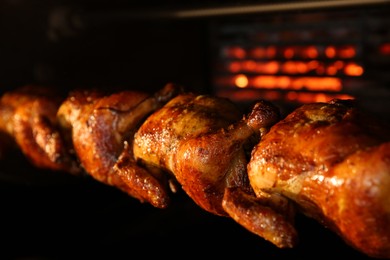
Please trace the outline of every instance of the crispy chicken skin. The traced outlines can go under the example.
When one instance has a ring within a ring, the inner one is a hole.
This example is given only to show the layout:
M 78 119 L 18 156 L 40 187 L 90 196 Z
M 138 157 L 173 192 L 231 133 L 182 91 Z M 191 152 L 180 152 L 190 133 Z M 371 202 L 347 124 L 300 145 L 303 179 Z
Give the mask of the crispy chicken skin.
M 279 109 L 271 103 L 263 100 L 257 101 L 247 114 L 229 99 L 186 92 L 180 85 L 168 84 L 154 94 L 128 90 L 112 93 L 105 93 L 91 89 L 71 91 L 67 97 L 62 97 L 47 87 L 27 86 L 3 94 L 0 100 L 0 158 L 9 146 L 19 147 L 28 159 L 37 167 L 79 174 L 84 173 L 103 183 L 117 188 L 142 202 L 146 202 L 157 208 L 167 208 L 171 201 L 170 195 L 180 187 L 200 207 L 206 211 L 219 216 L 229 217 L 253 233 L 281 248 L 294 248 L 300 240 L 294 222 L 297 212 L 314 219 L 340 236 L 347 244 L 370 257 L 390 259 L 390 126 L 363 112 L 353 100 L 334 100 L 327 102 L 302 105 L 284 118 L 280 118 Z
M 32 85 L 28 85 L 6 93 L 1 97 L 0 104 L 0 129 L 4 141 L 8 143 L 8 148 L 10 142 L 6 140 L 6 135 L 18 146 L 29 161 L 37 167 L 53 170 L 65 171 L 73 174 L 77 174 L 81 173 L 81 169 L 78 164 L 76 157 L 72 153 L 71 147 L 62 136 L 62 130 L 59 125 L 56 116 L 57 110 L 63 99 L 59 93 L 56 93 L 52 88 Z
M 177 160 L 184 159 L 177 156 L 178 148 L 181 143 L 188 139 L 214 131 L 227 126 L 241 117 L 239 109 L 232 103 L 224 99 L 219 99 L 204 95 L 198 95 L 191 93 L 183 93 L 173 99 L 160 109 L 147 118 L 135 135 L 133 148 L 135 159 L 139 161 L 147 167 L 156 167 L 161 168 L 174 175 L 176 167 Z M 183 189 L 190 194 L 193 194 L 189 187 L 182 183 Z M 206 210 L 217 213 L 221 212 L 208 206 Z M 209 196 L 210 201 L 216 199 L 215 196 Z M 203 203 L 198 201 L 195 196 L 195 203 Z
M 151 115 L 142 125 L 135 135 L 134 144 L 134 154 L 136 159 L 147 165 L 151 165 L 162 168 L 173 174 L 184 190 L 201 208 L 217 215 L 228 216 L 222 207 L 222 199 L 226 187 L 240 187 L 251 191 L 246 173 L 246 165 L 250 150 L 257 141 L 260 134 L 260 128 L 264 128 L 270 124 L 276 122 L 278 115 L 276 108 L 265 102 L 257 104 L 249 117 L 242 119 L 242 113 L 237 106 L 227 99 L 189 93 L 185 93 L 174 98 L 158 111 Z
M 252 187 L 258 198 L 266 201 L 276 197 L 282 198 L 293 203 L 304 214 L 315 219 L 338 234 L 351 246 L 372 257 L 385 258 L 390 258 L 390 144 L 389 128 L 373 118 L 360 112 L 352 101 L 333 100 L 327 103 L 317 103 L 304 105 L 273 126 L 270 130 L 253 149 L 251 159 L 248 165 L 248 176 Z M 275 210 L 274 216 L 280 218 L 276 207 L 269 207 Z
M 133 158 L 131 149 L 128 149 L 128 144 L 132 144 L 133 134 L 146 117 L 165 103 L 179 91 L 180 87 L 168 83 L 162 90 L 153 95 L 138 91 L 123 91 L 111 94 L 104 94 L 95 90 L 79 90 L 72 92 L 59 108 L 57 115 L 64 129 L 68 129 L 76 152 L 81 164 L 88 174 L 100 182 L 116 187 L 143 202 L 147 201 L 156 207 L 163 208 L 167 207 L 169 203 L 168 188 L 164 178 L 156 172 L 152 173 L 137 165 Z M 120 165 L 116 165 L 120 157 L 121 159 Z

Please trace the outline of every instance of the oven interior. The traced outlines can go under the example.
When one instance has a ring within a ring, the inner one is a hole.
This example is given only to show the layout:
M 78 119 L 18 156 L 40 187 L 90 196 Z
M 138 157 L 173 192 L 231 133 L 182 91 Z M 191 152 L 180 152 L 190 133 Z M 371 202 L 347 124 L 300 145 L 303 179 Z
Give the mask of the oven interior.
M 270 100 L 279 106 L 284 114 L 304 103 L 329 100 L 336 97 L 357 99 L 362 107 L 374 115 L 388 121 L 390 117 L 390 78 L 388 73 L 390 62 L 390 25 L 388 1 L 225 1 L 211 1 L 206 5 L 192 0 L 184 4 L 177 1 L 137 3 L 130 1 L 49 1 L 5 0 L 1 11 L 0 76 L 0 93 L 28 84 L 48 85 L 66 92 L 76 88 L 101 88 L 114 91 L 125 88 L 154 91 L 169 82 L 181 84 L 191 91 L 227 97 L 245 107 L 258 99 Z M 140 203 L 117 190 L 87 178 L 77 178 L 61 173 L 33 168 L 17 150 L 0 162 L 1 214 L 3 250 L 1 254 L 16 259 L 59 259 L 82 255 L 93 257 L 102 255 L 132 257 L 136 255 L 182 258 L 191 256 L 202 257 L 211 256 L 222 257 L 234 255 L 241 257 L 314 258 L 320 254 L 326 257 L 342 256 L 351 259 L 370 259 L 345 244 L 334 234 L 310 219 L 298 215 L 296 222 L 300 235 L 300 246 L 291 250 L 281 250 L 253 235 L 231 220 L 211 215 L 201 210 L 182 193 L 177 194 L 168 210 L 159 210 Z

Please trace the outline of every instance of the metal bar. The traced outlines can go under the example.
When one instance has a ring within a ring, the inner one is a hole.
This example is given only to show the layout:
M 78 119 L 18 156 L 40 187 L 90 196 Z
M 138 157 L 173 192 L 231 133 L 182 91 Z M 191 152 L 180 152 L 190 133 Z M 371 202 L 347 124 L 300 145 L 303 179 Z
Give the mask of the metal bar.
M 367 5 L 382 4 L 390 3 L 389 0 L 330 0 L 326 1 L 310 1 L 294 2 L 270 4 L 254 4 L 246 6 L 241 6 L 221 7 L 200 9 L 182 10 L 174 10 L 168 11 L 161 13 L 156 13 L 156 17 L 158 16 L 162 17 L 183 19 L 184 18 L 190 18 L 218 16 L 235 15 L 244 14 L 259 13 L 281 11 L 289 11 L 309 9 L 322 8 L 328 8 L 343 7 Z
M 374 6 L 378 5 L 389 4 L 390 0 L 319 0 L 315 1 L 295 1 L 280 3 L 264 3 L 244 5 L 207 7 L 203 8 L 177 9 L 173 7 L 170 9 L 152 9 L 131 10 L 103 11 L 88 13 L 73 14 L 72 22 L 76 27 L 84 25 L 99 24 L 110 22 L 126 22 L 136 20 L 170 20 L 185 19 L 204 18 L 219 17 L 231 15 L 237 15 L 263 13 L 269 12 L 298 11 L 325 8 L 337 8 L 369 6 Z

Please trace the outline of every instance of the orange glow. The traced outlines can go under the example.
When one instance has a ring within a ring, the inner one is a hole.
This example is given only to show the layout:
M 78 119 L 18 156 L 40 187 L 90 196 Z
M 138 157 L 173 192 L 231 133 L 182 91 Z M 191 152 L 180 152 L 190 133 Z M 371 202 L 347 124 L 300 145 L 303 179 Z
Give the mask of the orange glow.
M 316 73 L 319 75 L 323 75 L 325 73 L 325 69 L 323 65 L 324 64 L 319 64 L 319 65 L 316 69 Z
M 334 98 L 347 99 L 354 99 L 350 95 L 339 93 L 343 90 L 344 78 L 361 76 L 364 72 L 363 66 L 355 62 L 358 48 L 353 45 L 331 45 L 283 46 L 273 45 L 253 46 L 247 49 L 235 44 L 224 49 L 225 63 L 219 64 L 217 68 L 223 76 L 217 76 L 214 81 L 218 91 L 238 100 L 247 100 L 259 97 L 271 100 L 282 100 L 301 103 L 318 102 L 326 102 Z M 378 46 L 380 53 L 390 55 L 390 41 Z M 346 89 L 349 89 L 352 80 L 346 79 Z
M 244 49 L 240 47 L 236 47 L 232 46 L 234 47 L 229 47 L 225 49 L 225 56 L 229 58 L 235 58 L 242 59 L 246 57 L 246 53 L 245 49 Z
M 276 77 L 272 76 L 258 76 L 254 78 L 253 83 L 252 83 L 255 88 L 275 88 L 276 86 Z
M 384 43 L 380 45 L 379 50 L 381 54 L 386 55 L 390 55 L 390 43 Z
M 344 70 L 344 73 L 349 76 L 361 76 L 363 73 L 363 67 L 359 65 L 354 63 L 350 63 L 346 65 L 343 61 L 338 60 L 328 65 L 324 65 L 321 61 L 321 63 L 316 60 L 312 60 L 308 62 L 304 61 L 288 61 L 281 63 L 276 61 L 262 62 L 257 62 L 253 60 L 244 60 L 242 61 L 234 61 L 230 62 L 227 66 L 228 70 L 232 73 L 245 72 L 250 72 L 262 74 L 276 74 L 280 72 L 286 74 L 293 75 L 302 74 L 306 74 L 313 70 L 317 75 L 336 75 L 340 70 Z
M 286 99 L 292 101 L 293 101 L 297 100 L 299 95 L 298 94 L 298 93 L 294 91 L 291 91 L 286 94 Z
M 276 54 L 276 48 L 273 46 L 269 46 L 266 50 L 266 54 L 268 58 L 274 58 Z
M 312 91 L 332 91 L 337 92 L 342 90 L 342 86 L 340 78 L 328 77 L 324 77 L 320 78 L 316 77 L 303 77 L 293 78 L 286 76 L 257 76 L 252 78 L 254 79 L 247 81 L 252 83 L 248 85 L 255 88 L 272 89 L 282 89 L 299 90 L 306 89 Z
M 337 68 L 336 67 L 331 65 L 332 66 L 328 66 L 327 69 L 327 74 L 330 75 L 335 75 L 337 72 Z
M 316 47 L 314 46 L 310 46 L 306 48 L 304 52 L 304 57 L 305 57 L 309 58 L 314 59 L 318 57 L 318 51 Z
M 257 63 L 255 61 L 251 60 L 246 60 L 245 62 L 244 60 L 242 64 L 243 70 L 248 71 L 255 71 L 257 66 Z
M 315 70 L 317 67 L 318 69 L 319 63 L 317 60 L 313 60 L 307 63 L 308 69 L 309 70 Z
M 234 80 L 235 85 L 240 88 L 244 88 L 247 87 L 249 82 L 247 76 L 242 74 L 240 74 L 236 76 Z
M 282 96 L 279 92 L 275 91 L 266 91 L 268 92 L 262 93 L 262 97 L 265 99 L 270 100 L 278 100 L 282 98 Z
M 307 103 L 314 102 L 312 101 L 316 98 L 315 97 L 312 93 L 298 93 L 297 100 L 298 101 L 302 103 Z
M 233 100 L 237 100 L 241 101 L 246 100 L 252 100 L 255 98 L 263 98 L 269 100 L 285 100 L 291 102 L 307 103 L 318 102 L 327 102 L 335 98 L 346 100 L 349 99 L 354 99 L 354 97 L 346 94 L 332 94 L 322 93 L 304 92 L 290 91 L 283 93 L 273 90 L 267 90 L 259 92 L 255 90 L 247 89 L 239 91 L 232 91 L 224 89 L 220 89 L 217 91 L 217 95 L 229 98 Z
M 295 62 L 297 70 L 298 73 L 302 74 L 306 74 L 308 71 L 308 67 L 306 62 L 302 62 L 299 61 Z
M 262 65 L 258 67 L 258 72 L 260 72 L 270 74 L 275 74 L 279 71 L 279 67 L 280 67 L 279 63 L 275 61 L 270 61 L 272 62 L 268 62 L 261 64 Z
M 360 76 L 362 75 L 364 71 L 362 67 L 359 65 L 355 63 L 350 63 L 346 65 L 344 69 L 345 74 L 351 76 Z
M 293 58 L 295 53 L 293 48 L 286 48 L 284 51 L 284 57 L 287 59 L 289 59 Z
M 278 80 L 278 82 L 277 86 L 282 89 L 288 89 L 291 84 L 291 78 L 287 76 L 280 76 Z
M 335 92 L 341 91 L 342 87 L 340 79 L 332 77 L 314 78 L 307 77 L 305 83 L 307 89 L 314 91 L 328 90 L 329 91 L 337 91 Z
M 351 62 L 347 64 L 344 61 L 338 60 L 332 63 L 325 64 L 316 60 L 306 61 L 289 61 L 281 62 L 275 61 L 263 62 L 259 62 L 252 60 L 245 60 L 241 61 L 231 61 L 227 66 L 228 71 L 235 74 L 241 72 L 247 72 L 263 74 L 273 74 L 282 73 L 292 75 L 306 74 L 310 72 L 314 72 L 318 75 L 328 75 L 333 76 L 342 71 L 345 75 L 350 76 L 361 76 L 364 71 L 363 67 L 355 63 Z
M 231 62 L 228 66 L 228 70 L 233 73 L 236 73 L 240 71 L 241 69 L 241 62 L 235 61 Z
M 288 74 L 304 74 L 308 72 L 308 63 L 297 61 L 286 61 L 282 66 L 282 72 Z
M 337 57 L 346 59 L 348 58 L 352 58 L 356 56 L 356 47 L 354 46 L 345 46 L 337 47 L 337 48 L 334 46 L 329 46 L 325 49 L 325 53 L 326 57 L 331 58 L 336 58 L 337 55 Z
M 356 50 L 354 46 L 343 46 L 345 47 L 341 47 L 338 51 L 338 56 L 341 58 L 351 58 L 355 57 L 356 53 Z
M 336 48 L 333 46 L 328 46 L 325 50 L 325 55 L 329 58 L 334 58 L 336 55 Z
M 283 73 L 290 74 L 296 74 L 297 72 L 295 64 L 295 62 L 291 61 L 287 61 L 289 62 L 285 62 L 282 66 L 282 69 L 281 69 Z
M 265 58 L 266 56 L 266 49 L 262 47 L 257 47 L 253 49 L 252 48 L 250 55 L 254 58 Z
M 329 96 L 323 93 L 318 93 L 320 94 L 317 94 L 314 96 L 315 102 L 325 102 L 329 101 Z
M 340 60 L 334 62 L 334 67 L 338 70 L 342 69 L 344 66 L 344 62 Z
M 346 94 L 339 94 L 333 95 L 322 93 L 313 93 L 297 92 L 291 91 L 286 94 L 286 100 L 302 103 L 323 102 L 327 102 L 335 98 L 342 99 L 353 99 L 355 98 L 351 96 Z

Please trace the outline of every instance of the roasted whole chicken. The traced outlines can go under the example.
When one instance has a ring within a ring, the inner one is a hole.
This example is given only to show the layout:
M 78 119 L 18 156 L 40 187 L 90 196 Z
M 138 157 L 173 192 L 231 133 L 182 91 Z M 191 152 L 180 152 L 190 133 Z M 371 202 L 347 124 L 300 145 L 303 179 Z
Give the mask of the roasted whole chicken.
M 7 152 L 4 150 L 11 149 L 16 145 L 31 162 L 36 167 L 59 171 L 63 171 L 75 174 L 81 173 L 81 169 L 74 154 L 71 146 L 65 140 L 60 126 L 56 116 L 58 108 L 63 100 L 62 96 L 51 88 L 32 85 L 28 85 L 20 88 L 14 91 L 5 93 L 1 98 L 0 103 L 0 135 L 3 146 L 3 154 Z
M 288 221 L 289 214 L 281 215 L 290 205 L 337 233 L 351 246 L 372 257 L 390 258 L 390 142 L 389 127 L 360 112 L 352 101 L 333 100 L 328 103 L 318 103 L 303 105 L 273 126 L 254 148 L 248 166 L 248 177 L 260 204 L 258 207 L 255 200 L 243 194 L 231 196 L 235 198 L 247 198 L 249 202 L 235 205 L 225 205 L 231 216 L 250 230 L 262 234 L 268 232 L 257 226 L 257 219 L 265 216 L 273 221 L 268 224 L 271 233 L 279 228 L 279 223 L 285 225 Z M 285 238 L 296 237 L 296 230 L 290 229 L 291 234 L 286 233 Z
M 155 207 L 164 208 L 169 205 L 169 186 L 165 176 L 158 171 L 149 171 L 137 165 L 132 155 L 132 151 L 129 147 L 132 143 L 133 135 L 145 118 L 181 91 L 181 87 L 168 83 L 163 89 L 153 95 L 138 91 L 123 91 L 111 94 L 105 94 L 96 90 L 78 90 L 71 92 L 67 99 L 60 106 L 57 115 L 63 129 L 68 129 L 68 139 L 72 140 L 75 151 L 84 170 L 98 181 L 116 187 L 143 202 L 147 201 Z M 120 157 L 122 167 L 114 167 Z
M 237 106 L 227 99 L 189 93 L 185 93 L 174 98 L 160 109 L 147 118 L 135 134 L 134 141 L 134 155 L 136 160 L 141 162 L 145 165 L 150 165 L 161 168 L 174 175 L 186 193 L 203 209 L 217 215 L 228 216 L 222 206 L 222 200 L 226 188 L 239 187 L 249 192 L 251 191 L 246 172 L 247 159 L 253 146 L 267 129 L 279 119 L 279 112 L 276 107 L 265 101 L 259 102 L 255 105 L 249 115 L 242 118 L 242 113 Z
M 154 94 L 128 90 L 112 93 L 104 93 L 94 89 L 74 90 L 65 97 L 59 96 L 48 89 L 35 86 L 29 86 L 4 94 L 0 101 L 0 158 L 10 144 L 19 147 L 29 160 L 37 167 L 69 172 L 76 175 L 84 173 L 103 183 L 118 188 L 134 198 L 158 208 L 166 208 L 170 205 L 171 195 L 181 188 L 201 209 L 216 215 L 231 218 L 245 228 L 280 248 L 293 248 L 299 243 L 299 234 L 294 222 L 297 212 L 314 219 L 340 236 L 347 244 L 371 257 L 390 258 L 390 143 L 389 126 L 360 111 L 352 100 L 335 100 L 325 103 L 306 104 L 282 118 L 278 108 L 268 101 L 258 100 L 246 113 L 229 99 L 187 92 L 181 87 L 174 84 L 168 84 Z

